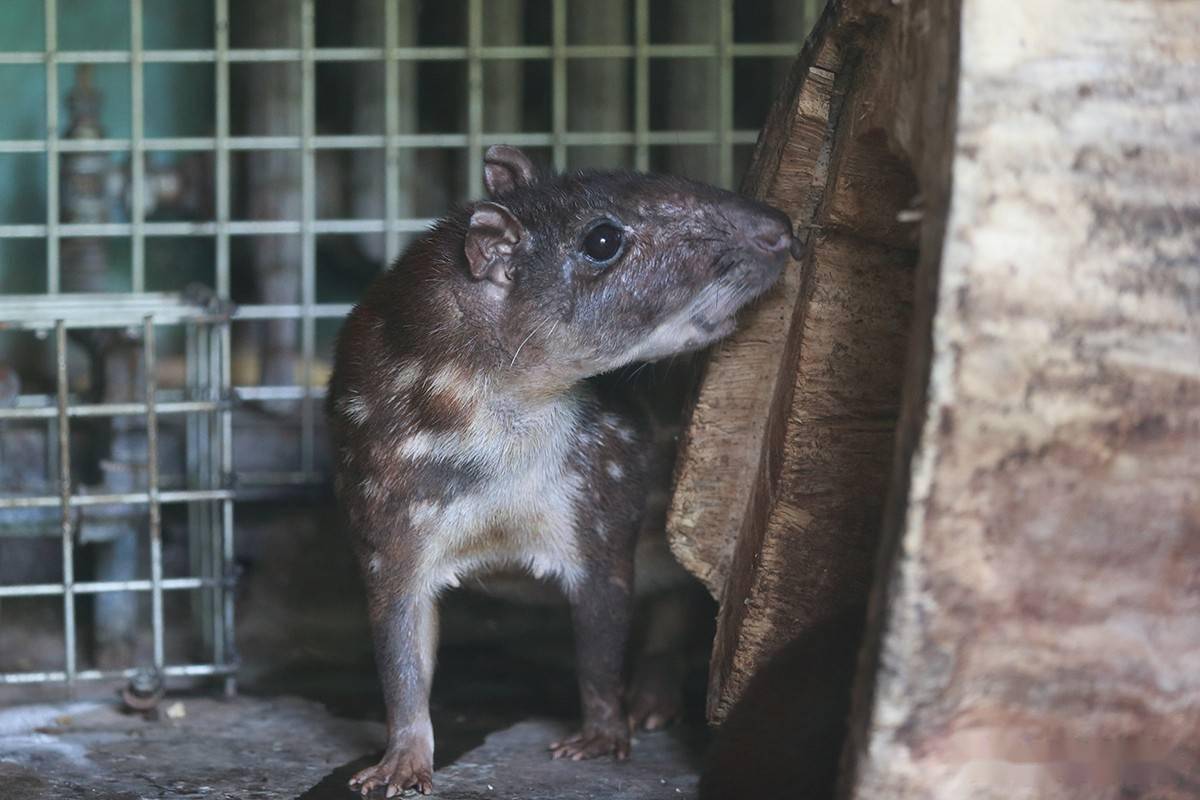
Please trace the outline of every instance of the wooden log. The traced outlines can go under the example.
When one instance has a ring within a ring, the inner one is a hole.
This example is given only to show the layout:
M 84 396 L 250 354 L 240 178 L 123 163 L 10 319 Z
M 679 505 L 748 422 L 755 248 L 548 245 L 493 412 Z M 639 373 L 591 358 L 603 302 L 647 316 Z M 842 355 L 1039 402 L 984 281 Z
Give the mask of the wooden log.
M 937 292 L 913 353 L 892 498 L 885 519 L 884 566 L 869 629 L 845 790 L 855 798 L 1176 798 L 1200 796 L 1200 108 L 1200 5 L 1156 0 L 1012 0 L 1003 4 L 966 2 L 958 19 L 953 3 L 910 2 L 891 14 L 889 41 L 925 41 L 924 52 L 961 53 L 937 74 L 896 45 L 898 72 L 955 84 L 957 128 L 945 135 L 945 172 L 921 175 L 924 189 L 947 197 L 929 227 L 941 243 L 922 253 L 920 282 Z M 911 103 L 900 112 L 915 120 L 934 111 Z
M 851 721 L 840 781 L 840 797 L 1104 798 L 1200 796 L 1200 167 L 1200 6 L 1155 0 L 1016 0 L 1002 4 L 945 0 L 845 0 L 828 8 L 762 135 L 745 189 L 782 206 L 810 236 L 803 263 L 709 362 L 682 454 L 669 529 L 674 552 L 722 601 L 710 679 L 709 716 L 724 725 L 703 795 L 769 794 L 785 785 L 805 796 L 831 796 L 830 740 Z M 845 695 L 867 594 L 871 594 L 852 710 Z M 752 759 L 766 749 L 777 763 L 810 752 L 818 765 L 757 770 Z
M 770 430 L 777 427 L 790 402 L 791 383 L 786 378 L 794 369 L 799 322 L 797 318 L 802 283 L 800 270 L 786 271 L 775 290 L 740 319 L 739 332 L 711 355 L 705 368 L 705 378 L 680 445 L 675 490 L 667 528 L 675 556 L 719 599 L 723 592 L 738 532 L 760 485 L 769 480 L 769 465 L 761 462 Z M 811 230 L 816 198 L 825 184 L 829 141 L 827 130 L 837 53 L 824 39 L 813 38 L 793 70 L 783 95 L 788 99 L 775 104 L 746 183 L 754 195 L 786 210 L 804 237 Z
M 809 240 L 801 266 L 784 277 L 780 287 L 744 321 L 737 337 L 712 356 L 684 445 L 670 526 L 675 552 L 722 601 L 710 675 L 709 714 L 716 722 L 724 719 L 762 667 L 799 634 L 864 605 L 870 582 L 900 396 L 916 246 L 914 225 L 897 222 L 898 213 L 913 201 L 917 191 L 910 169 L 888 149 L 888 136 L 870 113 L 879 74 L 873 57 L 854 36 L 868 35 L 830 11 L 801 56 L 784 99 L 776 107 L 759 146 L 744 190 L 786 210 Z

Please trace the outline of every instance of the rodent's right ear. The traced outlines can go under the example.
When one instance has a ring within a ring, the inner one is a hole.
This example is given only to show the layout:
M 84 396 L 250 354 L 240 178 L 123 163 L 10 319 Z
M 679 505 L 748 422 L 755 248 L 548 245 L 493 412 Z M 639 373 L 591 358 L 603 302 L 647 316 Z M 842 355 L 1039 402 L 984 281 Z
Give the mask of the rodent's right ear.
M 490 197 L 495 198 L 517 187 L 534 184 L 537 179 L 537 171 L 530 159 L 518 148 L 507 145 L 492 145 L 486 152 L 484 162 L 484 181 Z
M 472 276 L 477 280 L 487 280 L 506 291 L 512 280 L 512 253 L 525 234 L 525 228 L 509 209 L 496 203 L 482 202 L 476 206 L 470 218 L 464 244 L 464 250 Z

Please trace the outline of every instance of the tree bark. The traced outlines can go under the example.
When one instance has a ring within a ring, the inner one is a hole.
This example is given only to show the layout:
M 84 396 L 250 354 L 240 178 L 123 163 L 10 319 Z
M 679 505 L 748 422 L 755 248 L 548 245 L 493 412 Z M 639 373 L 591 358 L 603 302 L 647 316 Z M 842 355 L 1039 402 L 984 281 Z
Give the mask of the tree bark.
M 924 39 L 946 55 L 961 41 L 958 69 L 924 79 L 952 78 L 957 84 L 957 128 L 946 138 L 950 182 L 933 173 L 923 184 L 950 195 L 942 211 L 939 253 L 921 264 L 934 295 L 927 333 L 917 337 L 901 438 L 904 443 L 885 523 L 885 555 L 862 670 L 848 791 L 857 798 L 910 797 L 1045 798 L 1196 797 L 1200 792 L 1200 307 L 1200 9 L 1196 5 L 1147 0 L 966 2 L 957 21 L 953 4 L 929 1 L 894 14 L 892 41 Z M 897 67 L 928 67 L 914 50 L 897 50 Z M 900 110 L 919 120 L 928 109 L 911 103 Z
M 803 262 L 710 360 L 687 435 L 668 532 L 677 556 L 722 600 L 708 700 L 711 719 L 724 722 L 715 764 L 737 734 L 771 749 L 763 730 L 794 713 L 820 717 L 785 743 L 793 753 L 838 735 L 849 718 L 839 796 L 858 798 L 1044 798 L 1193 797 L 1200 793 L 1200 220 L 1200 7 L 1161 0 L 1013 0 L 1005 4 L 944 0 L 846 0 L 827 11 L 800 59 L 759 143 L 746 190 L 780 205 L 810 237 Z M 788 785 L 830 797 L 834 770 L 815 767 Z M 758 791 L 781 787 L 739 759 Z M 728 784 L 712 773 L 704 785 L 714 798 Z M 806 681 L 819 680 L 832 699 L 824 703 Z M 802 697 L 798 712 L 770 698 Z M 854 700 L 845 697 L 857 650 Z

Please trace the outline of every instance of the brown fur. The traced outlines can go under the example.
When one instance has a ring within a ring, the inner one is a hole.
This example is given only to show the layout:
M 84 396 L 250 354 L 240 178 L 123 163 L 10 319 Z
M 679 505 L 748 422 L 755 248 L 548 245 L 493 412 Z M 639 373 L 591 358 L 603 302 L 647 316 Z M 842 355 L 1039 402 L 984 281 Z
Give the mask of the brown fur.
M 389 745 L 383 761 L 355 777 L 355 787 L 430 788 L 433 741 L 427 706 L 436 636 L 436 594 L 481 570 L 522 568 L 560 584 L 572 607 L 584 717 L 582 733 L 554 746 L 554 757 L 584 758 L 603 754 L 628 755 L 623 667 L 632 611 L 635 547 L 647 561 L 672 566 L 665 548 L 638 545 L 643 527 L 660 528 L 667 473 L 635 382 L 603 374 L 633 362 L 698 349 L 730 332 L 735 310 L 771 285 L 786 262 L 791 227 L 782 213 L 728 193 L 679 179 L 624 173 L 576 173 L 546 179 L 514 148 L 492 148 L 485 176 L 494 200 L 464 206 L 440 222 L 373 284 L 348 319 L 339 339 L 328 400 L 337 462 L 336 487 L 363 570 L 388 714 Z M 586 243 L 601 224 L 620 249 L 602 259 Z

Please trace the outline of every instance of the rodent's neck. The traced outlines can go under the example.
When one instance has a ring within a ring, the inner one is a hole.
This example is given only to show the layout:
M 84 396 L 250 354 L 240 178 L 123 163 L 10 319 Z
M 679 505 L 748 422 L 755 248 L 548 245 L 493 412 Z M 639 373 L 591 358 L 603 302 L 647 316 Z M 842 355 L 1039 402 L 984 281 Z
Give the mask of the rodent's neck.
M 517 373 L 510 369 L 497 376 L 496 384 L 500 392 L 530 407 L 547 406 L 576 395 L 584 384 L 582 380 L 571 380 L 552 375 L 547 371 L 531 370 Z
M 424 370 L 451 373 L 487 389 L 490 395 L 530 409 L 555 403 L 577 391 L 583 379 L 546 362 L 543 336 L 554 332 L 552 324 L 535 325 L 523 335 L 515 333 L 511 343 L 501 334 L 514 323 L 492 317 L 496 311 L 480 301 L 460 255 L 463 250 L 461 221 L 451 216 L 415 243 L 396 265 L 380 279 L 379 290 L 370 292 L 372 309 L 382 319 L 387 330 L 385 338 L 394 361 L 420 363 Z

